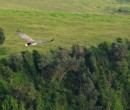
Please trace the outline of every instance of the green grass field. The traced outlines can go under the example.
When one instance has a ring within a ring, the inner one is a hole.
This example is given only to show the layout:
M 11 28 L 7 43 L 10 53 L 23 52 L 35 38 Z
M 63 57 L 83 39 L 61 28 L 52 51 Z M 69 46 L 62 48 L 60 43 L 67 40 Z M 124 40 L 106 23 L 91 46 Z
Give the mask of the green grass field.
M 36 1 L 32 0 L 23 0 L 18 2 L 18 0 L 12 0 L 10 3 L 9 0 L 3 1 L 5 0 L 1 0 L 0 9 L 0 25 L 4 30 L 6 37 L 6 39 L 4 45 L 0 47 L 0 55 L 8 55 L 11 53 L 18 53 L 24 50 L 30 50 L 37 49 L 44 52 L 48 53 L 51 49 L 49 48 L 54 49 L 60 46 L 67 48 L 69 48 L 74 44 L 84 45 L 89 47 L 93 45 L 96 46 L 101 42 L 105 41 L 109 41 L 111 42 L 117 38 L 117 37 L 121 37 L 130 39 L 130 15 L 128 14 L 102 14 L 106 11 L 106 12 L 110 10 L 109 9 L 113 9 L 121 6 L 128 7 L 129 3 L 121 2 L 118 1 L 112 2 L 112 0 L 106 0 L 106 2 L 101 2 L 101 0 L 96 4 L 96 3 L 89 0 L 86 4 L 89 6 L 86 10 L 83 9 L 78 11 L 78 7 L 75 6 L 75 5 L 71 7 L 71 3 L 76 3 L 82 7 L 83 6 L 79 4 L 81 3 L 85 3 L 85 0 L 80 0 L 82 1 L 76 0 L 67 0 L 62 3 L 60 3 L 64 0 L 55 0 L 55 5 L 52 5 L 54 1 L 50 0 L 43 0 L 45 1 L 40 0 Z M 55 39 L 53 43 L 43 45 L 39 45 L 27 47 L 24 46 L 25 42 L 16 34 L 16 28 L 18 28 L 34 39 L 39 40 L 49 40 L 53 38 Z M 93 13 L 91 10 L 92 8 L 91 6 L 95 7 L 99 5 L 102 6 L 101 9 L 94 9 Z M 110 7 L 112 7 L 113 4 L 113 8 L 110 8 L 106 10 L 108 3 L 111 3 Z M 63 7 L 63 5 L 66 6 L 73 8 L 73 9 Z M 87 9 L 88 11 L 89 9 L 88 14 L 84 14 L 82 13 L 87 13 Z M 57 10 L 54 9 L 54 6 L 57 7 Z M 114 3 L 118 3 L 116 7 Z M 39 7 L 44 3 L 43 7 Z M 45 4 L 49 4 L 45 6 Z M 64 8 L 64 10 L 60 9 Z
M 97 0 L 0 0 L 0 9 L 6 9 L 23 10 L 41 10 L 53 12 L 61 12 L 78 13 L 110 13 L 114 11 L 114 10 L 118 10 L 119 8 L 123 8 L 130 9 L 130 4 L 129 0 Z

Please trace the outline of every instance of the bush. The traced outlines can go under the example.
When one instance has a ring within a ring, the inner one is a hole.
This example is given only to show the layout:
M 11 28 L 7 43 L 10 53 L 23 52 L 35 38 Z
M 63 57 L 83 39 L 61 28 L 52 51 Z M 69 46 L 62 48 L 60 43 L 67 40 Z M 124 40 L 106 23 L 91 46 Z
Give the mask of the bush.
M 119 13 L 130 13 L 130 11 L 128 9 L 124 8 L 120 8 L 116 11 Z
M 5 39 L 5 37 L 3 29 L 0 27 L 0 45 L 2 45 L 4 43 Z

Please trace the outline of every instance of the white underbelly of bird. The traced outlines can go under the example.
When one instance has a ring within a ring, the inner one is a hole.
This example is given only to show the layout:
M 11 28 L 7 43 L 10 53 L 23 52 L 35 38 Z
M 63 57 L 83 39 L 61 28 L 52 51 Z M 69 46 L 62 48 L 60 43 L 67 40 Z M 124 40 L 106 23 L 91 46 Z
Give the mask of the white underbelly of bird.
M 28 44 L 28 43 L 24 45 L 26 46 L 35 45 L 39 43 L 34 43 Z

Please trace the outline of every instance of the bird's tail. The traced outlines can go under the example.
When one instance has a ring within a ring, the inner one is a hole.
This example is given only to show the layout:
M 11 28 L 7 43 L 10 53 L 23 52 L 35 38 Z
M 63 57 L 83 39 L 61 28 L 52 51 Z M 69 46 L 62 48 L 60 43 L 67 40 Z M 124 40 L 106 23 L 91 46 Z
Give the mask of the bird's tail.
M 53 39 L 51 40 L 49 41 L 51 42 L 55 40 Z

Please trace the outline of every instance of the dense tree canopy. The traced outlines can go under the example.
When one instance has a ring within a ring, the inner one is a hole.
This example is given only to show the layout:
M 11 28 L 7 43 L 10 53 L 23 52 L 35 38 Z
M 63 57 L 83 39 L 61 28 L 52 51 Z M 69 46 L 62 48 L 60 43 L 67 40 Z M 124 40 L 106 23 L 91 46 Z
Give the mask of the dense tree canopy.
M 11 55 L 7 58 L 0 59 L 0 110 L 130 110 L 130 100 L 129 96 L 130 90 L 130 45 L 129 41 L 118 38 L 116 42 L 112 43 L 106 42 L 101 43 L 98 47 L 92 47 L 88 48 L 81 46 L 77 45 L 73 45 L 71 50 L 59 47 L 59 49 L 51 51 L 51 55 L 44 55 L 34 49 L 32 53 L 28 51 L 24 51 L 19 55 L 15 54 Z

